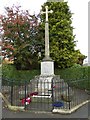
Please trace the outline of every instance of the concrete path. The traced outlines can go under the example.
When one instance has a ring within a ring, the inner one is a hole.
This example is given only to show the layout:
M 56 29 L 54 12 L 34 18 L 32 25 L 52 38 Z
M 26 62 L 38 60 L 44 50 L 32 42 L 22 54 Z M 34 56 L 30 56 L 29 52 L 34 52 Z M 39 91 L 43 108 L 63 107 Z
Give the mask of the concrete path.
M 29 111 L 24 112 L 20 112 L 20 111 L 17 112 L 11 111 L 4 107 L 2 109 L 2 118 L 88 118 L 88 112 L 89 114 L 88 109 L 89 111 L 88 107 L 89 109 L 89 105 L 87 104 L 85 105 L 73 113 L 69 115 L 54 114 L 50 113 L 51 112 L 45 113 L 41 113 L 29 112 L 31 111 L 27 112 Z

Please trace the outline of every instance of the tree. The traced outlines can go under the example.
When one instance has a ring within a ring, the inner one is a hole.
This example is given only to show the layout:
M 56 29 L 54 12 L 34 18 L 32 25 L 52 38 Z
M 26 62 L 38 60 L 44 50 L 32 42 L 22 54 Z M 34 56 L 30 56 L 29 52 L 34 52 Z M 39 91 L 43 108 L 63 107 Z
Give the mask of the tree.
M 74 55 L 76 59 L 76 63 L 82 65 L 83 65 L 84 58 L 85 59 L 88 57 L 82 54 L 81 53 L 79 50 L 76 50 L 74 53 Z
M 2 17 L 2 26 L 3 26 L 2 30 L 4 31 L 3 38 L 3 49 L 8 53 L 7 55 L 9 58 L 13 56 L 14 61 L 14 65 L 15 65 L 17 69 L 30 69 L 38 65 L 38 54 L 40 47 L 41 43 L 42 45 L 43 43 L 38 35 L 38 28 L 39 26 L 38 17 L 34 15 L 30 15 L 29 11 L 27 9 L 26 11 L 20 10 L 20 6 L 14 6 L 10 8 L 8 6 L 6 9 L 7 14 L 6 15 Z
M 50 44 L 50 55 L 55 62 L 55 66 L 61 68 L 66 68 L 72 66 L 76 61 L 75 55 L 77 51 L 76 51 L 74 47 L 76 46 L 75 35 L 73 35 L 73 30 L 74 28 L 72 26 L 72 14 L 67 3 L 68 2 L 46 2 L 42 7 L 42 11 L 45 11 L 45 6 L 47 5 L 49 10 L 53 10 L 53 13 L 51 14 L 49 14 L 49 32 L 50 42 L 49 40 Z M 45 19 L 45 15 L 43 15 L 45 14 L 41 15 L 41 22 L 40 27 L 41 25 L 40 29 L 41 27 L 44 35 Z

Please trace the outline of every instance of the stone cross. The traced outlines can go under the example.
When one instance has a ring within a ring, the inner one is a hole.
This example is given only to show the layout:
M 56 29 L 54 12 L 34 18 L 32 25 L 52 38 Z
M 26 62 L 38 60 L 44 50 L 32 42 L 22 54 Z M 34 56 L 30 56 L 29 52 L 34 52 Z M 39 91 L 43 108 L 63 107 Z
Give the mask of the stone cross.
M 49 33 L 48 20 L 48 13 L 52 13 L 53 11 L 52 10 L 48 11 L 48 6 L 45 7 L 46 11 L 44 13 L 42 10 L 41 14 L 46 14 L 46 18 L 45 27 L 45 60 L 50 60 L 49 51 Z

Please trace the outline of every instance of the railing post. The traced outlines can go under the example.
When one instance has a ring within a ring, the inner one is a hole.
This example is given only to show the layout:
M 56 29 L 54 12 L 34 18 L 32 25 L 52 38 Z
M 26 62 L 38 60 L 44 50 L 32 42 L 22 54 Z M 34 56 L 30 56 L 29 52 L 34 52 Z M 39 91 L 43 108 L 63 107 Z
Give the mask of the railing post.
M 69 82 L 68 85 L 68 98 L 69 106 L 69 111 L 71 106 L 70 105 L 70 93 L 69 86 Z
M 25 81 L 25 111 L 26 109 L 26 79 Z
M 11 105 L 13 105 L 13 79 L 11 82 Z
M 52 97 L 52 111 L 54 109 L 53 102 L 54 104 L 54 100 L 53 89 L 53 79 L 52 77 L 51 85 L 52 91 L 51 89 Z

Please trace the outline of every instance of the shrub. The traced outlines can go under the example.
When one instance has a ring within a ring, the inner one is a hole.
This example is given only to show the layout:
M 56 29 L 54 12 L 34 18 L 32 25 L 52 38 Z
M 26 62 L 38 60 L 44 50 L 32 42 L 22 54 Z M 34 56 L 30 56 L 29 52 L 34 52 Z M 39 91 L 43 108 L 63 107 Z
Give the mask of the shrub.
M 71 85 L 72 85 L 81 89 L 85 89 L 90 90 L 90 66 L 83 66 L 79 67 L 81 66 L 77 67 L 75 66 L 70 68 L 64 69 L 57 69 L 55 70 L 55 74 L 60 75 L 60 78 L 64 79 L 65 81 Z M 24 82 L 25 80 L 29 82 L 29 81 L 35 77 L 36 75 L 40 75 L 40 71 L 36 69 L 30 70 L 16 70 L 13 64 L 3 64 L 2 67 L 2 78 L 4 78 L 10 80 L 10 81 L 15 80 L 15 82 L 19 81 L 23 81 Z
M 57 70 L 56 69 L 55 73 L 59 74 L 62 79 L 63 79 L 71 85 L 75 86 L 82 89 L 88 89 L 89 91 L 90 87 L 90 66 L 75 66 L 73 67 L 65 69 Z
M 3 64 L 2 67 L 2 78 L 5 79 L 19 81 L 26 81 L 24 80 L 29 81 L 32 79 L 37 75 L 39 74 L 39 70 L 33 69 L 35 70 L 17 70 L 13 64 Z

